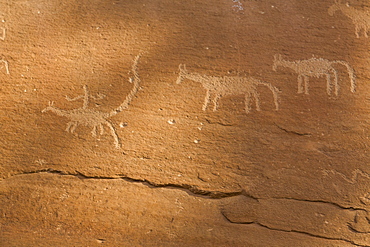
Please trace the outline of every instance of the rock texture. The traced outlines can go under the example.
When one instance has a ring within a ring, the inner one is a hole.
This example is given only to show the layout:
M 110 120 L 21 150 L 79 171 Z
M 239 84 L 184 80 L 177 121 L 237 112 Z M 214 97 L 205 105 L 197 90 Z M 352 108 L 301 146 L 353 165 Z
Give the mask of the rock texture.
M 0 246 L 370 246 L 370 176 L 368 147 L 369 111 L 369 56 L 370 4 L 364 0 L 352 0 L 348 3 L 338 0 L 312 1 L 284 0 L 224 0 L 220 1 L 138 0 L 76 1 L 34 0 L 30 1 L 2 0 L 0 4 L 1 89 L 0 125 L 2 130 L 0 141 Z

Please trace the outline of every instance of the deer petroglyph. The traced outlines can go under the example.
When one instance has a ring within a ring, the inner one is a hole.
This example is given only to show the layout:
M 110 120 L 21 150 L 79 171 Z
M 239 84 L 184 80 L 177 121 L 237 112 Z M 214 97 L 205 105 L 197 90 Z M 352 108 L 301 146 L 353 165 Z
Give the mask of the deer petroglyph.
M 335 95 L 338 95 L 339 88 L 338 81 L 338 74 L 336 70 L 333 65 L 337 64 L 344 65 L 347 69 L 349 77 L 351 84 L 350 88 L 351 92 L 355 92 L 355 78 L 354 71 L 348 63 L 344 61 L 331 61 L 321 58 L 313 58 L 306 60 L 289 61 L 285 60 L 279 55 L 274 55 L 273 70 L 276 71 L 279 66 L 289 68 L 295 71 L 298 75 L 298 93 L 303 93 L 303 89 L 305 94 L 309 94 L 309 77 L 314 77 L 318 78 L 322 76 L 326 76 L 327 84 L 327 94 L 330 95 L 332 88 L 332 84 L 334 84 L 334 91 Z M 304 88 L 302 84 L 304 79 Z M 331 76 L 334 76 L 332 81 Z
M 179 84 L 185 79 L 188 79 L 193 81 L 198 82 L 206 89 L 206 93 L 205 100 L 203 105 L 202 110 L 205 111 L 213 95 L 213 111 L 216 111 L 218 107 L 218 101 L 221 97 L 229 95 L 236 95 L 245 94 L 245 109 L 246 113 L 249 113 L 251 109 L 250 102 L 252 97 L 254 98 L 256 106 L 257 111 L 261 111 L 260 110 L 259 94 L 257 90 L 257 86 L 262 85 L 268 87 L 272 92 L 276 109 L 279 110 L 278 97 L 279 90 L 273 86 L 269 83 L 263 82 L 259 80 L 252 77 L 241 77 L 237 76 L 231 77 L 227 76 L 221 77 L 202 75 L 198 73 L 189 73 L 184 65 L 179 64 L 179 69 L 180 71 L 176 83 Z
M 355 33 L 357 38 L 361 37 L 360 36 L 359 34 L 362 29 L 364 33 L 364 35 L 367 39 L 368 36 L 367 32 L 368 33 L 370 26 L 370 13 L 366 11 L 356 9 L 352 7 L 347 3 L 345 4 L 340 2 L 342 1 L 339 0 L 335 0 L 333 6 L 329 7 L 328 12 L 330 16 L 333 16 L 336 11 L 340 11 L 346 16 L 350 18 L 355 26 Z
M 78 125 L 84 125 L 82 126 L 92 127 L 92 136 L 96 138 L 97 132 L 97 128 L 99 128 L 101 136 L 104 132 L 104 125 L 110 129 L 111 134 L 114 139 L 114 144 L 116 148 L 120 147 L 119 139 L 115 129 L 111 123 L 107 119 L 117 114 L 123 110 L 127 109 L 134 96 L 137 92 L 139 88 L 140 79 L 137 70 L 137 66 L 138 60 L 140 56 L 137 56 L 134 61 L 133 66 L 132 64 L 133 79 L 130 78 L 130 81 L 133 80 L 133 87 L 129 94 L 126 97 L 122 104 L 110 112 L 104 112 L 98 111 L 94 109 L 88 108 L 89 100 L 90 98 L 97 99 L 96 97 L 91 96 L 87 86 L 86 85 L 83 87 L 84 91 L 84 95 L 79 96 L 75 98 L 71 99 L 67 96 L 67 101 L 74 101 L 83 98 L 83 106 L 79 108 L 70 110 L 64 110 L 57 108 L 53 106 L 53 102 L 49 103 L 49 106 L 42 110 L 43 113 L 49 111 L 55 113 L 56 115 L 68 118 L 70 120 L 67 124 L 66 132 L 73 133 Z M 105 96 L 97 94 L 99 100 Z

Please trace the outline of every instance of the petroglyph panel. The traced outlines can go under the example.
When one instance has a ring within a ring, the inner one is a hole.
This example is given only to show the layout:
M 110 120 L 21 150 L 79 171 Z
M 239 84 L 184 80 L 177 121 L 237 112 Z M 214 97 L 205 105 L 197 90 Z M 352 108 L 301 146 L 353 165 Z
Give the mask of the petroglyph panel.
M 370 126 L 370 54 L 363 16 L 354 23 L 340 8 L 353 9 L 367 13 L 370 5 L 364 0 L 338 1 L 260 0 L 186 1 L 152 0 L 63 1 L 51 0 L 16 1 L 0 0 L 0 79 L 0 128 L 0 246 L 148 246 L 272 246 L 369 246 L 370 174 L 369 132 Z

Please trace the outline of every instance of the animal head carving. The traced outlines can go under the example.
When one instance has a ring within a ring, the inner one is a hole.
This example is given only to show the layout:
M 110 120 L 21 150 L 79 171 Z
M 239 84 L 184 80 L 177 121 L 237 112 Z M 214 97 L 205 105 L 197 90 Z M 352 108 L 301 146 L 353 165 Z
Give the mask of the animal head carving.
M 277 70 L 277 67 L 282 60 L 283 60 L 281 55 L 279 54 L 278 54 L 274 55 L 273 69 L 272 67 L 273 71 L 275 71 Z
M 42 113 L 52 110 L 56 109 L 55 108 L 54 105 L 54 101 L 49 101 L 49 106 L 42 110 Z

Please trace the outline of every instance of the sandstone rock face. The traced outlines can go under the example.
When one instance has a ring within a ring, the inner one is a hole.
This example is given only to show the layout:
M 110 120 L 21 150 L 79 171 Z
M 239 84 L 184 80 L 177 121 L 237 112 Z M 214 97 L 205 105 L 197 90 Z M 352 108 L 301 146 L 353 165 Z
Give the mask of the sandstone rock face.
M 34 0 L 30 1 L 0 0 L 1 91 L 0 124 L 2 128 L 0 143 L 0 246 L 370 246 L 370 210 L 369 127 L 370 69 L 369 58 L 370 4 L 364 0 L 352 0 L 348 3 L 338 0 L 312 1 L 284 0 L 225 0 L 219 1 L 139 0 L 76 1 Z

